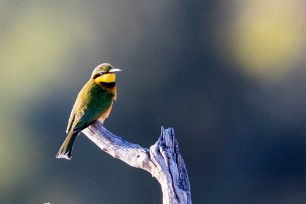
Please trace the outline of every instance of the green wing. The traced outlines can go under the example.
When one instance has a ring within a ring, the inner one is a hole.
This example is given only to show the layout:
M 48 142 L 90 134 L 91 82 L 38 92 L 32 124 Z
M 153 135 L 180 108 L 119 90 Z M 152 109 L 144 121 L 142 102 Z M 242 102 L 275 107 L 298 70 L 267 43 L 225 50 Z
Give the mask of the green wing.
M 113 96 L 115 95 L 109 93 L 98 85 L 92 84 L 91 83 L 89 87 L 87 83 L 82 90 L 81 90 L 75 103 L 68 123 L 67 131 L 79 132 L 93 123 L 110 107 L 113 101 Z
M 69 133 L 73 125 L 75 118 L 76 112 L 75 114 L 76 107 L 75 109 L 76 103 L 73 107 L 73 109 L 72 109 L 68 123 L 68 125 L 66 131 L 67 135 Z

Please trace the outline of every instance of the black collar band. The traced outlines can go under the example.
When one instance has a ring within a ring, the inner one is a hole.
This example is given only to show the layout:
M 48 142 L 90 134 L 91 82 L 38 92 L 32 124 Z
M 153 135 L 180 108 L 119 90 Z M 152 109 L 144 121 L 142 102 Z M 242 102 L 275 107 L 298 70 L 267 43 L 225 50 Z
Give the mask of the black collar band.
M 101 85 L 107 88 L 111 88 L 115 86 L 116 85 L 115 82 L 105 83 L 107 82 L 100 82 Z

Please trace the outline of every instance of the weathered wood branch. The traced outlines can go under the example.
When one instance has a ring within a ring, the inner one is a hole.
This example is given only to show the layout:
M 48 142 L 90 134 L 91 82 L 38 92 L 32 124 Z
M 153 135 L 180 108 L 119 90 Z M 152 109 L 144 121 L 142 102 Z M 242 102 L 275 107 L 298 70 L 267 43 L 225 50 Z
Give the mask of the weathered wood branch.
M 184 161 L 179 151 L 178 143 L 174 135 L 174 130 L 171 128 L 166 129 L 162 128 L 160 137 L 156 143 L 149 148 L 151 149 L 144 148 L 137 144 L 130 143 L 119 137 L 113 134 L 103 127 L 102 122 L 97 122 L 82 131 L 84 134 L 104 151 L 114 157 L 123 161 L 131 166 L 145 170 L 158 180 L 161 186 L 163 194 L 163 204 L 192 204 L 189 179 Z

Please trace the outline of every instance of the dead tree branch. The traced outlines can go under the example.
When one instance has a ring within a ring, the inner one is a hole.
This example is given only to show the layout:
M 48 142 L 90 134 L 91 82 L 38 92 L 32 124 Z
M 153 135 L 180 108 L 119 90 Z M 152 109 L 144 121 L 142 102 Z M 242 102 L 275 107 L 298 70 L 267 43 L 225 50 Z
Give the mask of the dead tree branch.
M 174 130 L 171 128 L 166 129 L 162 128 L 160 137 L 155 144 L 150 147 L 150 149 L 144 148 L 137 144 L 130 143 L 106 130 L 101 122 L 97 122 L 82 131 L 84 134 L 104 151 L 114 157 L 123 161 L 131 166 L 145 170 L 158 180 L 161 186 L 163 194 L 163 204 L 192 204 L 189 179 L 184 161 L 179 151 L 178 143 L 174 135 Z

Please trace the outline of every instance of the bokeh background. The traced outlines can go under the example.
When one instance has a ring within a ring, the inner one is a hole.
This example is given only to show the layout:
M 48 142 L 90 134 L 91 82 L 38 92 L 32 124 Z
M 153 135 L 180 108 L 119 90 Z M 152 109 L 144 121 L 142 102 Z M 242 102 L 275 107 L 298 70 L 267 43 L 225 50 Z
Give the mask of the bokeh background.
M 230 204 L 244 203 L 253 204 L 273 204 L 306 203 L 306 71 L 305 66 L 306 0 L 236 0 L 230 1 L 204 0 L 200 1 L 144 0 L 34 1 L 0 0 L 0 95 L 1 99 L 0 114 L 0 203 L 41 203 L 48 202 L 52 204 L 111 203 L 161 203 L 161 191 L 158 183 L 148 173 L 128 166 L 124 163 L 109 156 L 101 151 L 82 134 L 77 140 L 72 161 L 55 159 L 55 155 L 64 139 L 68 117 L 78 91 L 89 78 L 93 68 L 103 62 L 108 62 L 125 70 L 117 75 L 119 95 L 110 117 L 105 123 L 107 129 L 131 142 L 148 147 L 156 141 L 160 133 L 160 126 L 174 127 L 189 174 L 193 203 Z

